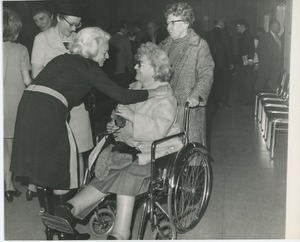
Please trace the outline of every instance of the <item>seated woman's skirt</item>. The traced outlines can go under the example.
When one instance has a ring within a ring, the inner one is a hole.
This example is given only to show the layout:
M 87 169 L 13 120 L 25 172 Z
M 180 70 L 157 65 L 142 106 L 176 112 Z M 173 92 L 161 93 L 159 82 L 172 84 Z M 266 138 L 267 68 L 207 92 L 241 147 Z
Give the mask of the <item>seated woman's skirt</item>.
M 103 193 L 107 194 L 108 193 L 112 193 L 120 195 L 135 196 L 146 192 L 148 189 L 150 181 L 150 174 L 151 164 L 143 165 L 139 165 L 137 159 L 136 161 L 120 170 L 111 169 L 106 177 L 101 181 L 97 178 L 93 179 L 90 184 Z

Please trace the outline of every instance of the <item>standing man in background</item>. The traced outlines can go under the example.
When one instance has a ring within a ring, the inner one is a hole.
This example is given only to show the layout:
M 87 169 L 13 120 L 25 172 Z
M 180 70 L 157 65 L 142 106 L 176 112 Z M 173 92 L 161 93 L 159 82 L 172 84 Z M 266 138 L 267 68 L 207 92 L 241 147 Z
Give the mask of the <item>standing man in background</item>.
M 230 90 L 231 73 L 230 72 L 234 67 L 234 62 L 233 47 L 232 40 L 229 34 L 225 28 L 225 19 L 216 19 L 215 22 L 214 28 L 208 32 L 207 31 L 206 38 L 215 64 L 214 75 L 214 82 L 212 92 L 215 104 L 226 108 L 230 108 L 228 102 Z
M 240 35 L 238 42 L 237 68 L 237 77 L 236 75 L 238 86 L 238 97 L 236 101 L 241 102 L 242 105 L 249 106 L 254 104 L 254 91 L 253 93 L 254 85 L 254 52 L 255 54 L 254 38 L 248 29 L 248 24 L 246 20 L 240 19 L 235 23 L 237 33 Z
M 117 27 L 117 31 L 110 40 L 110 49 L 109 54 L 110 58 L 109 62 L 110 72 L 112 80 L 116 82 L 119 86 L 124 87 L 128 87 L 132 80 L 131 81 L 133 69 L 133 55 L 130 41 L 128 37 L 128 26 L 126 22 L 120 22 Z
M 151 42 L 157 44 L 158 44 L 168 36 L 162 33 L 162 31 L 155 20 L 149 20 L 147 24 L 147 34 L 143 41 L 143 43 Z
M 257 52 L 258 52 L 259 64 L 258 78 L 255 84 L 255 91 L 256 93 L 264 91 L 265 92 L 275 92 L 276 89 L 280 81 L 283 69 L 283 51 L 282 53 L 283 47 L 280 38 L 278 34 L 280 30 L 280 23 L 276 20 L 272 20 L 269 25 L 270 31 L 265 35 L 261 39 L 258 45 Z

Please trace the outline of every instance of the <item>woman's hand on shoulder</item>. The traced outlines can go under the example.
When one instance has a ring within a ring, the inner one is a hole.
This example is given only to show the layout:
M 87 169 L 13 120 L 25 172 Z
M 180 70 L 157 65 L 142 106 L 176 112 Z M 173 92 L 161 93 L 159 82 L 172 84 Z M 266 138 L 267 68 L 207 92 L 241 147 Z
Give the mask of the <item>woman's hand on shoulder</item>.
M 171 89 L 170 85 L 161 85 L 155 89 L 148 90 L 149 96 L 148 94 L 148 98 L 153 98 L 151 97 L 165 95 L 167 93 L 173 93 L 172 88 Z
M 132 122 L 133 122 L 134 117 L 134 113 L 131 109 L 124 105 L 121 105 L 119 104 L 116 109 L 116 110 L 115 114 L 120 116 Z

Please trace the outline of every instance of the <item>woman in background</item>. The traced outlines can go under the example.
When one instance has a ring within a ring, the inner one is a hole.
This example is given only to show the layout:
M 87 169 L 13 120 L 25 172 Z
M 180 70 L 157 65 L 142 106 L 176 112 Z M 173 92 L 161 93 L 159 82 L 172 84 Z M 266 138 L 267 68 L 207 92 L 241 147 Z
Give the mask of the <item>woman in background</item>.
M 4 170 L 5 192 L 5 197 L 8 202 L 12 202 L 14 197 L 18 197 L 22 194 L 14 186 L 12 173 L 10 170 L 11 159 L 15 125 L 18 105 L 25 89 L 31 82 L 29 70 L 31 69 L 28 51 L 26 47 L 15 42 L 17 39 L 22 26 L 21 20 L 15 12 L 9 9 L 5 8 L 3 10 L 3 91 L 4 113 Z
M 169 34 L 168 38 L 160 43 L 160 48 L 168 54 L 174 73 L 170 82 L 172 88 L 178 101 L 178 107 L 179 111 L 178 116 L 178 122 L 183 128 L 183 120 L 184 106 L 187 100 L 189 101 L 191 107 L 197 107 L 190 110 L 189 135 L 189 140 L 192 141 L 199 142 L 206 146 L 206 111 L 204 107 L 199 107 L 199 105 L 203 106 L 206 105 L 213 81 L 213 76 L 214 64 L 207 42 L 194 32 L 195 31 L 191 28 L 195 18 L 193 10 L 191 6 L 183 2 L 176 3 L 167 5 L 166 9 L 164 14 L 166 18 L 167 30 Z
M 33 20 L 34 22 L 41 32 L 45 31 L 56 25 L 56 21 L 54 15 L 48 6 L 44 5 L 37 5 L 39 6 L 35 6 L 32 8 L 32 12 Z M 28 188 L 26 194 L 26 200 L 30 202 L 33 198 L 37 196 L 37 192 L 35 184 L 29 183 Z
M 81 18 L 83 14 L 81 5 L 75 2 L 71 3 L 59 2 L 57 8 L 57 16 L 56 18 L 57 22 L 56 26 L 38 34 L 35 38 L 33 47 L 31 63 L 32 63 L 32 75 L 35 79 L 38 75 L 52 59 L 58 56 L 69 52 L 69 44 L 76 36 L 76 30 L 81 27 Z M 79 168 L 77 189 L 82 182 L 84 170 L 84 166 L 83 153 L 93 148 L 94 144 L 93 143 L 89 114 L 85 109 L 84 105 L 81 101 L 78 106 L 74 106 L 70 113 L 70 126 L 76 142 Z
M 55 26 L 57 22 L 56 21 L 55 16 L 51 9 L 48 6 L 44 5 L 37 5 L 32 8 L 32 14 L 33 20 L 36 25 L 40 30 L 42 32 L 47 30 L 51 28 L 49 27 L 53 27 Z

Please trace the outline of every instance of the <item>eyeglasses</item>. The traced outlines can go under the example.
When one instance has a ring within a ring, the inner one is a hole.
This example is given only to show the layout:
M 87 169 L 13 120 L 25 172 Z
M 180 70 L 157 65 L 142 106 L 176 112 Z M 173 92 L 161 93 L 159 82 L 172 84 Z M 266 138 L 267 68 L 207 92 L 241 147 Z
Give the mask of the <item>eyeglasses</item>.
M 181 22 L 185 20 L 175 20 L 173 21 L 168 22 L 164 25 L 167 27 L 171 24 L 171 26 L 175 26 L 173 25 L 177 22 Z
M 82 23 L 80 22 L 77 24 L 73 24 L 69 22 L 66 18 L 62 16 L 62 18 L 71 26 L 69 27 L 73 27 L 73 26 L 77 29 L 81 27 L 82 25 Z
M 141 66 L 145 66 L 154 67 L 152 65 L 143 63 L 142 61 L 138 60 L 137 63 L 139 69 Z

